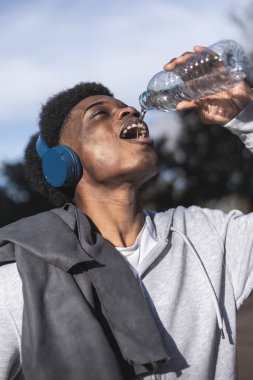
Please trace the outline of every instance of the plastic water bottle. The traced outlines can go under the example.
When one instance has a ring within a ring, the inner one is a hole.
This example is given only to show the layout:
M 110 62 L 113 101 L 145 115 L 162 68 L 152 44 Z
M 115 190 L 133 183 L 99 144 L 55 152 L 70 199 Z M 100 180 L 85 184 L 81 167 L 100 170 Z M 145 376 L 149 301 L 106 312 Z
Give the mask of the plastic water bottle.
M 247 58 L 243 49 L 239 44 L 231 40 L 222 40 L 212 45 L 208 48 L 204 48 L 201 52 L 193 54 L 187 61 L 179 65 L 173 71 L 162 71 L 158 73 L 152 78 L 148 84 L 147 90 L 141 94 L 139 100 L 142 111 L 142 119 L 146 111 L 152 109 L 157 109 L 163 111 L 171 111 L 176 109 L 177 103 L 183 100 L 189 100 L 202 98 L 211 95 L 215 93 L 224 91 L 234 86 L 240 81 L 246 77 L 246 71 L 248 64 Z

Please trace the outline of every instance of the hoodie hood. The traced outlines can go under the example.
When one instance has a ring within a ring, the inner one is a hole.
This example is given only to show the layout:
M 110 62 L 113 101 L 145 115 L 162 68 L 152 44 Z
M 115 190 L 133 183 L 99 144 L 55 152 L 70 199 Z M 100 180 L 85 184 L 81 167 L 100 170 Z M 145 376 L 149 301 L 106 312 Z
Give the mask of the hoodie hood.
M 155 248 L 145 254 L 140 258 L 139 273 L 140 277 L 144 278 L 150 268 L 157 258 L 163 254 L 164 250 L 168 251 L 171 245 L 172 234 L 176 234 L 180 236 L 189 250 L 189 252 L 194 258 L 196 262 L 196 270 L 200 270 L 206 282 L 207 288 L 209 288 L 210 295 L 214 306 L 217 318 L 217 322 L 220 330 L 221 338 L 225 338 L 223 330 L 223 321 L 217 296 L 214 288 L 207 271 L 203 263 L 199 254 L 190 240 L 185 233 L 173 225 L 175 213 L 176 209 L 169 209 L 168 211 L 157 213 L 150 211 L 145 211 L 147 227 L 153 239 L 157 240 L 157 244 Z

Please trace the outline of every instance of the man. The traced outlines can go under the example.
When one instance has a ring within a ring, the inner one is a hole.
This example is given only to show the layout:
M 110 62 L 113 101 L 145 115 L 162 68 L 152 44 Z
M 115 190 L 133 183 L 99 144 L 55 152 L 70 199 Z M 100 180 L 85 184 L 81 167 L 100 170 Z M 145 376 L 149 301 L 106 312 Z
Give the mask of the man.
M 252 290 L 253 278 L 252 242 L 253 214 L 243 216 L 238 210 L 229 213 L 192 207 L 188 209 L 181 207 L 161 213 L 142 211 L 138 194 L 140 186 L 157 173 L 157 158 L 147 125 L 139 120 L 139 111 L 114 98 L 108 89 L 98 84 L 84 82 L 51 98 L 43 108 L 40 117 L 40 135 L 32 138 L 26 150 L 26 161 L 29 174 L 42 193 L 50 198 L 60 208 L 26 219 L 5 227 L 0 231 L 1 279 L 0 305 L 1 309 L 0 330 L 1 344 L 0 379 L 52 380 L 109 379 L 231 379 L 236 379 L 236 351 L 235 318 L 236 310 Z M 179 103 L 178 110 L 193 106 L 205 123 L 221 123 L 239 136 L 248 148 L 252 147 L 253 114 L 252 107 L 253 91 L 242 82 L 231 90 L 199 101 Z M 186 59 L 190 52 L 164 67 L 169 70 Z M 60 155 L 60 169 L 55 170 L 55 158 Z M 61 172 L 62 159 L 66 164 Z M 61 185 L 53 186 L 60 179 Z

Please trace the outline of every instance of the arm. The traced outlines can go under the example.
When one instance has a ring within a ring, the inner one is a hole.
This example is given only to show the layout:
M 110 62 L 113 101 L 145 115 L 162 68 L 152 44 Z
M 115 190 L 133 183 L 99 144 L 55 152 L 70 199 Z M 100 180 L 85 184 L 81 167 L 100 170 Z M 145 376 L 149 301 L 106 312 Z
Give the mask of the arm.
M 217 210 L 211 210 L 205 209 L 204 211 L 210 222 L 223 242 L 226 268 L 231 280 L 234 292 L 237 309 L 252 291 L 253 287 L 253 213 L 244 216 L 240 211 L 234 210 L 227 214 Z M 210 124 L 220 124 L 238 136 L 248 149 L 253 153 L 253 90 L 243 81 L 234 87 L 224 92 L 213 95 L 202 99 L 190 101 L 183 101 L 177 104 L 177 110 L 195 109 L 203 123 Z M 173 70 L 177 65 L 186 61 L 193 53 L 187 53 L 165 65 L 165 70 Z M 197 52 L 202 48 L 198 47 L 193 50 Z
M 253 289 L 253 257 L 252 253 L 253 249 L 253 214 L 252 212 L 246 215 L 244 215 L 241 211 L 233 210 L 228 213 L 219 210 L 203 209 L 202 210 L 208 219 L 210 224 L 219 237 L 223 247 L 223 262 L 226 269 L 226 274 L 228 275 L 233 288 L 235 302 L 238 310 L 244 301 L 250 294 Z

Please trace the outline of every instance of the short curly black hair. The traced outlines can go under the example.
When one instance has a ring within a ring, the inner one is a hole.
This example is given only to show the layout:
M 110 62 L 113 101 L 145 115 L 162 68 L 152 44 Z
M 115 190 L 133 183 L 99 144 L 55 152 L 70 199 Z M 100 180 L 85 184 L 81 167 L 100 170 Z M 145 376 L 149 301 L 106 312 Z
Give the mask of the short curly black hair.
M 105 95 L 113 97 L 113 95 L 108 88 L 99 83 L 91 82 L 81 82 L 73 87 L 59 93 L 48 99 L 45 105 L 43 105 L 39 116 L 39 125 L 40 131 L 32 136 L 26 148 L 24 157 L 25 161 L 26 176 L 31 182 L 34 188 L 51 201 L 55 206 L 60 207 L 69 202 L 73 202 L 75 187 L 65 188 L 55 188 L 46 181 L 42 172 L 41 161 L 36 151 L 36 142 L 40 133 L 49 147 L 51 147 L 58 145 L 62 128 L 72 108 L 85 98 L 94 95 Z

